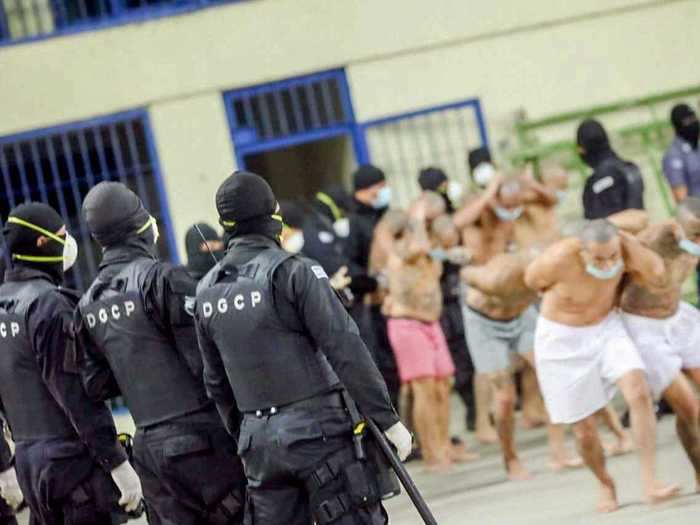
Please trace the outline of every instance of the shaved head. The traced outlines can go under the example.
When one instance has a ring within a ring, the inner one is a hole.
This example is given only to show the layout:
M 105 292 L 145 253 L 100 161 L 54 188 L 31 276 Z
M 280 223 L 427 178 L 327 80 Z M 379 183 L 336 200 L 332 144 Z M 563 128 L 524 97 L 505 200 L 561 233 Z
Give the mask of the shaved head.
M 508 199 L 513 197 L 519 195 L 522 190 L 522 186 L 520 182 L 516 179 L 511 179 L 506 181 L 500 186 L 498 194 L 501 199 Z
M 452 247 L 458 245 L 460 240 L 459 232 L 452 219 L 449 215 L 444 214 L 434 219 L 431 225 L 431 229 L 433 234 L 443 247 Z
M 406 227 L 408 223 L 408 215 L 405 211 L 396 209 L 389 209 L 383 216 L 380 222 L 381 227 L 382 227 L 394 237 L 396 237 L 400 235 Z
M 424 201 L 426 205 L 426 217 L 428 220 L 432 220 L 445 213 L 445 201 L 438 193 L 431 191 L 425 191 L 421 197 Z
M 579 234 L 579 237 L 585 245 L 592 244 L 604 244 L 609 242 L 617 237 L 619 233 L 617 227 L 607 220 L 605 219 L 596 219 L 585 224 Z

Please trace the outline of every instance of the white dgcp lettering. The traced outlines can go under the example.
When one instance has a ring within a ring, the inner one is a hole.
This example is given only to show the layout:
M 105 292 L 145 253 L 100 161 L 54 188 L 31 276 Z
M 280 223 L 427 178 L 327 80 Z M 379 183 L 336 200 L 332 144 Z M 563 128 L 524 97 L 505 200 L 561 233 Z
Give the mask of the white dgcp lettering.
M 98 310 L 96 315 L 93 313 L 87 313 L 85 317 L 89 328 L 94 328 L 98 322 L 101 324 L 106 324 L 110 317 L 115 320 L 119 320 L 123 315 L 129 318 L 135 309 L 135 303 L 132 301 L 126 301 L 123 303 L 119 303 L 106 307 L 101 308 Z

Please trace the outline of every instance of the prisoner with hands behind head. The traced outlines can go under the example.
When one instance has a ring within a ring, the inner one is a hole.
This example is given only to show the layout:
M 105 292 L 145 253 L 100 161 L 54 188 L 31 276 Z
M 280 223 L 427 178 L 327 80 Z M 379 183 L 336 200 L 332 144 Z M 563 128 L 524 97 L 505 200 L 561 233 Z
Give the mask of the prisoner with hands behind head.
M 101 182 L 90 190 L 84 199 L 82 213 L 93 237 L 103 249 L 98 276 L 81 298 L 75 315 L 79 346 L 83 359 L 81 372 L 87 393 L 97 402 L 122 394 L 137 428 L 133 446 L 135 466 L 143 484 L 148 520 L 153 524 L 194 525 L 203 521 L 213 524 L 232 525 L 242 523 L 245 488 L 245 479 L 233 439 L 226 431 L 213 403 L 207 397 L 202 378 L 203 364 L 196 340 L 192 310 L 196 284 L 184 269 L 159 261 L 155 254 L 158 231 L 157 222 L 144 207 L 139 197 L 119 182 Z
M 468 261 L 458 260 L 454 262 L 449 259 L 459 258 L 462 251 L 460 233 L 452 221 L 452 215 L 457 207 L 461 203 L 462 187 L 460 183 L 449 180 L 446 174 L 440 168 L 430 167 L 420 171 L 418 178 L 419 187 L 425 192 L 436 192 L 444 201 L 446 213 L 432 221 L 430 235 L 433 241 L 431 255 L 442 260 L 443 268 L 441 279 L 443 306 L 440 322 L 455 366 L 455 383 L 454 388 L 466 406 L 466 429 L 474 432 L 476 423 L 476 411 L 473 380 L 474 370 L 466 343 L 461 301 L 462 296 L 459 275 L 460 267 Z
M 8 473 L 15 473 L 32 515 L 32 523 L 45 525 L 82 524 L 87 517 L 100 523 L 128 521 L 127 511 L 135 511 L 141 502 L 141 484 L 117 438 L 112 415 L 104 404 L 90 400 L 83 389 L 75 357 L 72 319 L 78 296 L 70 290 L 61 288 L 65 273 L 77 259 L 77 243 L 66 230 L 64 220 L 48 205 L 30 202 L 18 206 L 10 212 L 3 234 L 13 263 L 0 287 L 0 400 L 15 441 L 15 467 L 2 474 L 1 493 L 12 506 L 20 502 L 14 480 L 8 484 Z M 17 495 L 14 499 L 7 497 L 14 490 Z
M 621 307 L 628 331 L 635 343 L 646 366 L 649 383 L 655 398 L 663 397 L 675 412 L 678 435 L 695 471 L 698 492 L 700 491 L 700 406 L 690 383 L 682 371 L 686 372 L 696 387 L 700 388 L 700 315 L 695 307 L 682 301 L 682 286 L 697 266 L 700 255 L 700 198 L 690 196 L 679 204 L 676 218 L 649 227 L 638 235 L 640 242 L 663 258 L 666 270 L 662 282 L 653 284 L 633 277 L 626 283 L 622 292 Z
M 642 473 L 643 499 L 649 502 L 663 501 L 676 495 L 679 487 L 663 485 L 656 479 L 655 444 L 656 423 L 643 364 L 616 308 L 620 285 L 625 276 L 656 286 L 663 283 L 665 267 L 661 258 L 630 235 L 620 231 L 607 220 L 595 220 L 586 225 L 578 238 L 566 238 L 551 246 L 528 266 L 525 278 L 528 286 L 543 294 L 542 309 L 535 336 L 535 355 L 538 378 L 552 423 L 573 423 L 580 454 L 600 483 L 599 512 L 610 512 L 618 508 L 615 484 L 606 469 L 603 451 L 597 431 L 596 413 L 607 404 L 618 386 L 630 410 L 633 435 L 639 450 Z
M 239 436 L 239 448 L 249 482 L 250 519 L 253 525 L 349 523 L 382 524 L 388 521 L 377 493 L 367 493 L 364 504 L 357 500 L 358 492 L 373 484 L 368 477 L 373 475 L 358 458 L 353 443 L 353 422 L 346 409 L 344 387 L 365 416 L 374 420 L 404 459 L 411 450 L 411 436 L 396 416 L 384 384 L 356 327 L 329 284 L 327 275 L 316 262 L 284 251 L 279 243 L 283 226 L 274 194 L 263 178 L 248 172 L 236 172 L 223 182 L 216 194 L 216 205 L 228 239 L 226 257 L 198 286 L 195 314 L 198 337 L 204 361 L 204 377 L 207 390 L 232 432 L 239 426 L 238 409 L 243 413 Z

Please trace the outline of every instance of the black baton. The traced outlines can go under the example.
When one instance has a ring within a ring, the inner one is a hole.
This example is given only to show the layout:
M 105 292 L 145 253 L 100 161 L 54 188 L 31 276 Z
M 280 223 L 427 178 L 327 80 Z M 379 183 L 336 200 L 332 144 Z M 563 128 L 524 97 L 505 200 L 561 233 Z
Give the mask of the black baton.
M 366 418 L 366 424 L 371 433 L 374 437 L 382 452 L 386 457 L 419 514 L 426 525 L 437 525 L 437 522 L 427 504 L 409 474 L 391 446 L 386 437 L 377 426 L 370 418 Z

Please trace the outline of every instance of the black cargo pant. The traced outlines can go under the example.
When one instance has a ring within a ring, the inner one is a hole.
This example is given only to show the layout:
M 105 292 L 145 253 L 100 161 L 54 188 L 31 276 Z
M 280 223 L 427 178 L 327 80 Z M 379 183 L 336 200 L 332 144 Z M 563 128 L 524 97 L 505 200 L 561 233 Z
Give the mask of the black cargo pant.
M 458 299 L 444 302 L 442 317 L 440 321 L 455 367 L 455 381 L 454 388 L 464 403 L 467 411 L 467 427 L 470 421 L 474 421 L 476 411 L 474 389 L 474 366 L 469 351 L 466 339 L 461 305 Z
M 332 520 L 332 525 L 382 525 L 389 522 L 381 503 L 354 508 L 347 504 L 347 487 L 343 473 L 329 474 L 329 480 L 320 488 L 309 481 L 318 472 L 332 472 L 337 469 L 325 469 L 325 461 L 346 454 L 350 462 L 354 461 L 351 422 L 337 394 L 315 399 L 311 407 L 308 402 L 279 409 L 276 413 L 245 414 L 239 437 L 239 450 L 248 480 L 248 508 L 246 512 L 247 523 L 254 525 L 309 525 L 313 523 L 328 523 L 319 518 L 320 512 L 338 512 L 338 517 Z
M 245 500 L 245 478 L 241 462 L 235 452 L 235 442 L 224 429 L 222 425 L 204 424 L 184 424 L 179 422 L 160 424 L 137 430 L 134 440 L 134 466 L 141 480 L 149 525 L 233 525 L 242 523 Z
M 84 445 L 81 442 L 59 439 L 21 442 L 16 443 L 15 464 L 19 483 L 31 512 L 30 525 L 110 525 L 114 523 L 126 523 L 128 518 L 118 505 L 119 492 L 108 473 L 96 464 Z

